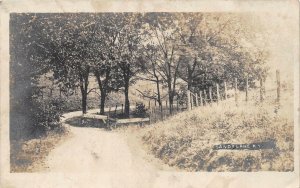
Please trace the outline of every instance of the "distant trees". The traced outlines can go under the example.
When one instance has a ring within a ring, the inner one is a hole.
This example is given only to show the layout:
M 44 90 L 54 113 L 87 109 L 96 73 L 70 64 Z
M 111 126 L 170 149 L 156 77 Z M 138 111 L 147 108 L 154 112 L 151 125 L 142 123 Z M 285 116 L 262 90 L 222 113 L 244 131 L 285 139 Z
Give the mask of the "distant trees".
M 176 86 L 179 80 L 185 81 L 189 90 L 193 88 L 197 90 L 206 89 L 216 83 L 222 84 L 225 80 L 230 83 L 236 78 L 243 84 L 247 76 L 250 86 L 254 86 L 254 81 L 266 76 L 267 70 L 266 66 L 267 54 L 264 48 L 254 45 L 256 40 L 254 35 L 255 31 L 248 25 L 244 16 L 227 14 L 195 13 L 146 13 L 144 17 L 145 22 L 144 27 L 144 50 L 143 54 L 145 63 L 144 67 L 144 71 L 148 76 L 148 80 L 156 83 L 157 86 L 161 83 L 168 88 L 169 102 L 170 113 L 172 110 L 173 99 L 176 94 Z M 156 94 L 160 94 L 158 87 Z
M 249 38 L 249 33 L 253 32 L 245 22 L 243 22 L 241 17 L 232 15 L 210 14 L 201 14 L 197 13 L 193 16 L 184 13 L 179 15 L 181 28 L 179 30 L 181 40 L 184 45 L 184 54 L 181 60 L 186 62 L 181 64 L 181 69 L 186 69 L 186 71 L 181 71 L 180 78 L 186 81 L 189 89 L 193 88 L 206 89 L 214 83 L 221 83 L 225 80 L 229 82 L 234 80 L 236 78 L 243 82 L 247 76 L 251 82 L 260 77 L 266 70 L 264 67 L 266 59 L 257 61 L 257 58 L 254 57 L 258 50 L 262 54 L 267 55 L 263 49 L 256 46 L 251 49 L 245 44 L 255 41 L 255 38 Z M 260 73 L 257 74 L 258 69 L 260 69 Z

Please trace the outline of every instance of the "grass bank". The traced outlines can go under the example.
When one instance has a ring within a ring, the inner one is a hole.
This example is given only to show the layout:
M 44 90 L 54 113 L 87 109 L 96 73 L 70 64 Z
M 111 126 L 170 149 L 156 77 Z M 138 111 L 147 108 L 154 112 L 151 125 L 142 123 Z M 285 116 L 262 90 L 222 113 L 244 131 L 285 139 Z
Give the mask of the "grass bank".
M 69 135 L 69 133 L 67 129 L 63 127 L 53 131 L 48 132 L 48 134 L 41 137 L 37 139 L 37 138 L 26 140 L 11 140 L 10 146 L 10 172 L 36 172 L 47 169 L 47 164 L 44 163 L 45 159 L 53 148 L 63 141 L 65 137 Z
M 273 102 L 267 102 L 256 105 L 250 103 L 246 104 L 235 105 L 234 101 L 226 101 L 221 104 L 196 108 L 188 112 L 184 112 L 176 115 L 165 121 L 157 123 L 150 127 L 146 127 L 140 131 L 140 137 L 147 151 L 167 164 L 174 167 L 188 171 L 293 171 L 294 167 L 294 162 L 293 158 L 294 146 L 293 106 L 291 100 L 290 103 L 284 102 L 284 105 L 280 105 Z M 213 147 L 218 144 L 247 144 L 261 142 L 274 141 L 276 148 L 259 150 L 214 150 Z

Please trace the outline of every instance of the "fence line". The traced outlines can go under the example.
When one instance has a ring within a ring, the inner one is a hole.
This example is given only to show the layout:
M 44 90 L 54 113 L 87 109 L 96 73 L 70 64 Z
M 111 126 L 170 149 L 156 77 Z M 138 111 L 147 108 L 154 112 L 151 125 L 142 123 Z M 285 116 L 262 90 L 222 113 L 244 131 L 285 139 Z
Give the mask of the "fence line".
M 217 105 L 221 100 L 220 89 L 220 85 L 217 83 L 215 84 L 216 88 L 215 92 L 213 91 L 212 86 L 208 87 L 209 98 L 207 98 L 206 90 L 204 89 L 199 91 L 199 98 L 196 92 L 194 93 L 189 90 L 187 92 L 187 100 L 188 108 L 186 109 L 190 110 L 193 109 L 193 106 L 197 107 L 198 105 L 199 100 L 200 98 L 200 106 L 204 106 L 208 104 L 207 103 L 211 104 L 216 101 Z M 277 93 L 275 101 L 280 102 L 281 85 L 280 82 L 280 71 L 276 69 L 276 89 Z M 264 102 L 266 93 L 265 85 L 265 81 L 262 79 L 259 80 L 260 84 L 259 88 L 260 92 L 260 102 Z M 234 97 L 236 105 L 238 105 L 239 97 L 238 82 L 237 78 L 234 78 Z M 249 100 L 249 81 L 247 76 L 245 79 L 245 89 L 244 87 L 245 95 L 245 101 L 248 102 Z M 229 96 L 230 98 L 227 88 L 227 83 L 228 82 L 224 81 L 224 100 L 227 100 Z M 216 97 L 214 100 L 213 95 L 214 93 Z M 202 93 L 204 94 L 204 98 L 202 98 Z M 194 100 L 195 98 L 196 102 L 194 104 Z

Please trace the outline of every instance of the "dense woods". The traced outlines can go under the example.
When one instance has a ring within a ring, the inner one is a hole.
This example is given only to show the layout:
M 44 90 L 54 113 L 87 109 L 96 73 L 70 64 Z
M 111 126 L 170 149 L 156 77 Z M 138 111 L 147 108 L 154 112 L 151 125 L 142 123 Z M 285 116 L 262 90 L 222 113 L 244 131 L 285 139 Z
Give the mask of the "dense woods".
M 170 114 L 172 113 L 174 100 L 183 86 L 190 90 L 199 91 L 208 88 L 216 83 L 223 84 L 223 80 L 227 80 L 228 84 L 232 84 L 236 78 L 242 83 L 247 76 L 250 87 L 255 87 L 255 81 L 263 79 L 267 76 L 266 62 L 268 57 L 267 51 L 255 42 L 258 35 L 263 35 L 255 30 L 245 21 L 249 15 L 244 14 L 178 13 L 105 13 L 89 14 L 85 13 L 75 14 L 68 13 L 60 14 L 11 14 L 10 21 L 11 89 L 11 124 L 11 137 L 16 138 L 20 137 L 20 127 L 29 132 L 44 131 L 59 126 L 59 117 L 62 112 L 61 108 L 62 102 L 54 98 L 49 101 L 41 100 L 39 96 L 40 91 L 39 80 L 43 75 L 49 75 L 54 82 L 61 87 L 63 92 L 68 95 L 73 95 L 75 88 L 79 87 L 81 94 L 81 108 L 84 115 L 87 111 L 87 100 L 89 93 L 96 89 L 89 86 L 91 76 L 96 78 L 98 86 L 100 114 L 103 114 L 107 97 L 111 92 L 122 91 L 124 95 L 124 116 L 129 118 L 131 101 L 129 93 L 131 85 L 141 80 L 155 84 L 154 92 L 146 91 L 139 91 L 145 96 L 156 100 L 159 106 L 162 107 L 162 94 L 161 87 L 166 87 Z

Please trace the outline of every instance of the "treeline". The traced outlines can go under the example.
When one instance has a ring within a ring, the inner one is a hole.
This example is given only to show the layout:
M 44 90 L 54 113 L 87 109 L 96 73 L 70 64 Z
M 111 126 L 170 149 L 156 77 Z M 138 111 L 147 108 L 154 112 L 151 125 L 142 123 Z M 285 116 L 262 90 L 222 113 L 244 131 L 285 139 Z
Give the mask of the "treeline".
M 110 92 L 122 90 L 125 98 L 124 114 L 128 117 L 130 104 L 129 95 L 129 87 L 138 80 L 143 80 L 155 83 L 156 89 L 155 93 L 141 91 L 143 95 L 156 100 L 162 106 L 160 86 L 167 87 L 169 109 L 171 114 L 174 99 L 178 93 L 178 84 L 184 83 L 188 89 L 200 90 L 206 89 L 216 83 L 221 83 L 225 80 L 229 81 L 236 77 L 242 82 L 246 76 L 250 84 L 253 88 L 255 80 L 265 78 L 267 71 L 265 64 L 268 56 L 267 52 L 261 47 L 257 45 L 256 38 L 262 34 L 246 22 L 250 15 L 238 14 L 198 13 L 78 13 L 64 13 L 62 14 L 11 14 L 10 21 L 11 83 L 12 98 L 11 105 L 21 111 L 18 115 L 24 115 L 23 109 L 30 105 L 39 91 L 38 80 L 41 75 L 52 73 L 55 81 L 63 87 L 65 92 L 69 92 L 78 86 L 81 92 L 82 100 L 82 112 L 86 114 L 87 98 L 90 91 L 89 84 L 89 75 L 95 76 L 99 87 L 100 99 L 100 113 L 104 114 L 105 101 Z

